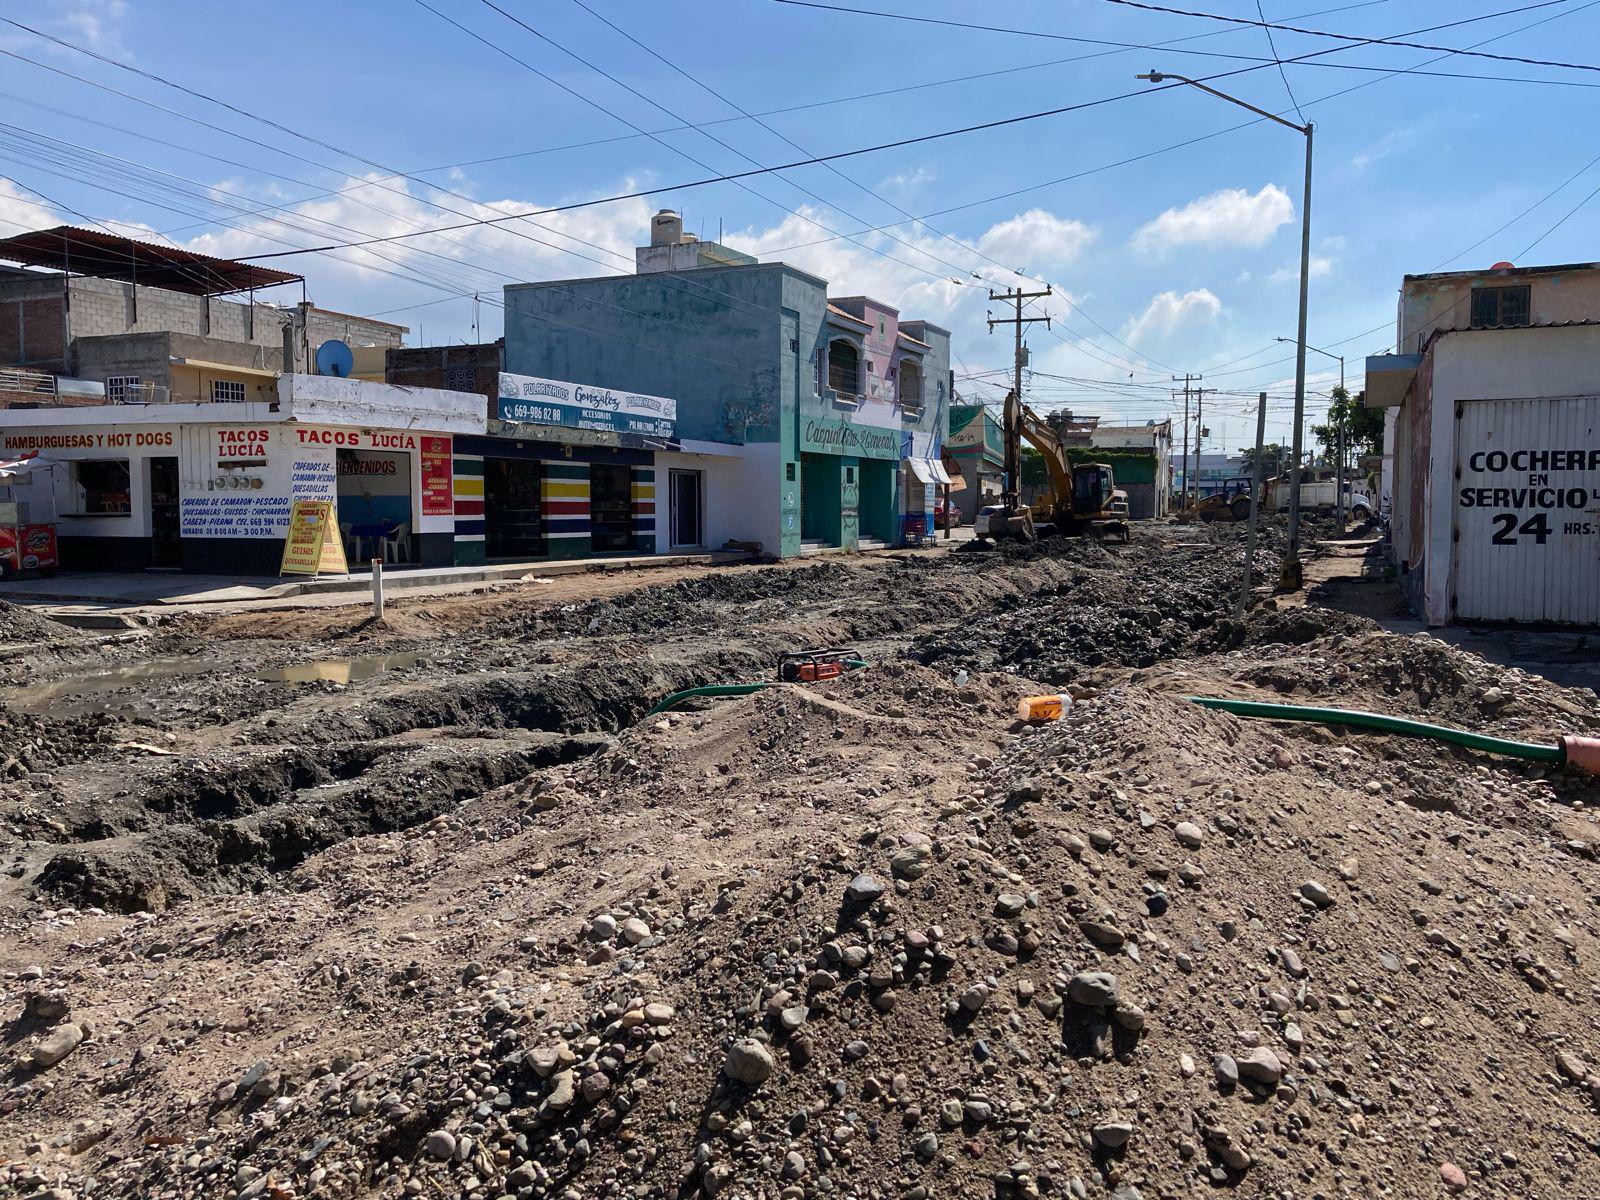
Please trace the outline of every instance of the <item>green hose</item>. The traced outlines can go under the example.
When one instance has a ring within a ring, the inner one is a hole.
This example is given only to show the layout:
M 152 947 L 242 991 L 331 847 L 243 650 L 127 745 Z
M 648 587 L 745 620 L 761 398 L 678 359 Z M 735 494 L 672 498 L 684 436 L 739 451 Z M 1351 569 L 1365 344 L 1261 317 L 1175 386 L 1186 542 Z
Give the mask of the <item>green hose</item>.
M 646 717 L 668 710 L 691 698 L 700 697 L 720 697 L 748 695 L 771 686 L 767 681 L 757 683 L 709 685 L 686 689 L 668 695 L 647 713 Z
M 672 709 L 687 700 L 698 697 L 724 697 L 748 695 L 772 686 L 771 682 L 707 685 L 683 690 L 670 694 L 646 713 L 646 717 Z M 853 669 L 866 668 L 870 663 L 859 659 L 843 659 L 841 665 Z
M 1462 730 L 1364 711 L 1257 702 L 1210 697 L 1188 696 L 1189 701 L 1242 716 L 1344 725 L 1412 736 L 1431 738 L 1486 752 L 1560 765 L 1566 761 L 1566 752 L 1562 745 L 1552 746 L 1508 740 Z

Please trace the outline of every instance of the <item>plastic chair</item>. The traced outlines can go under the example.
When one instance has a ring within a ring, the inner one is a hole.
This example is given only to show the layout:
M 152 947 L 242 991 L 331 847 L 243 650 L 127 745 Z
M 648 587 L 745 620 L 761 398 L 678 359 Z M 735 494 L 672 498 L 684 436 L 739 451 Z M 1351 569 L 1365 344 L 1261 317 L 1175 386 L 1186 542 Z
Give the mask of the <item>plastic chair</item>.
M 411 560 L 410 523 L 401 523 L 395 527 L 393 531 L 383 538 L 385 563 L 403 563 Z
M 344 545 L 348 562 L 354 562 L 359 560 L 360 554 L 359 538 L 353 533 L 353 523 L 347 522 L 338 525 Z

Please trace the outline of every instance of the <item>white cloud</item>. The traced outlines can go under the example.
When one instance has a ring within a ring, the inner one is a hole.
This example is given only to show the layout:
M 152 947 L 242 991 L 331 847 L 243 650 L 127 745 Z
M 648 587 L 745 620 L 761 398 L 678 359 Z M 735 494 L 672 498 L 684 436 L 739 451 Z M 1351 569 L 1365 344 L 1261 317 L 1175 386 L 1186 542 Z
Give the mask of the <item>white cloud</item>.
M 27 230 L 50 227 L 67 222 L 70 218 L 57 215 L 36 197 L 18 186 L 8 179 L 0 177 L 0 236 L 9 237 Z
M 897 173 L 886 178 L 879 184 L 878 190 L 909 191 L 936 179 L 936 174 L 924 167 L 919 166 L 909 171 Z
M 128 11 L 126 0 L 55 0 L 59 22 L 90 47 L 105 52 L 121 49 L 118 39 L 122 23 Z
M 1190 333 L 1211 323 L 1221 314 L 1222 302 L 1208 289 L 1200 288 L 1180 295 L 1175 291 L 1166 291 L 1154 296 L 1144 311 L 1124 327 L 1123 338 L 1132 345 L 1146 345 Z
M 1386 156 L 1412 139 L 1419 130 L 1408 128 L 1402 128 L 1391 131 L 1372 145 L 1352 157 L 1350 164 L 1355 170 L 1364 170 L 1374 162 Z
M 1045 210 L 1034 208 L 993 226 L 980 237 L 976 244 L 986 255 L 1005 263 L 1011 268 L 1035 276 L 1046 275 L 1075 261 L 1096 235 L 1091 227 L 1077 220 L 1061 218 Z
M 129 7 L 127 0 L 51 0 L 48 11 L 39 17 L 26 20 L 27 24 L 43 32 L 86 47 L 108 56 L 127 61 L 134 58 L 121 39 Z M 68 59 L 77 58 L 76 51 L 7 26 L 0 34 L 0 46 L 34 58 L 41 56 Z
M 1140 253 L 1161 254 L 1183 245 L 1254 248 L 1266 244 L 1280 227 L 1293 219 L 1294 207 L 1287 193 L 1275 184 L 1267 184 L 1254 194 L 1240 188 L 1225 189 L 1197 199 L 1180 208 L 1170 208 L 1135 232 L 1131 244 Z
M 1313 254 L 1309 260 L 1309 277 L 1313 280 L 1325 277 L 1332 273 L 1334 263 L 1332 258 Z M 1299 277 L 1299 262 L 1296 260 L 1273 271 L 1268 277 L 1268 283 L 1298 282 Z
M 499 334 L 501 289 L 506 283 L 633 273 L 633 248 L 643 242 L 660 199 L 642 198 L 356 249 L 264 260 L 270 265 L 307 274 L 312 301 L 344 311 L 369 313 L 428 305 L 393 318 L 416 326 L 424 321 L 429 342 L 470 335 L 471 292 L 483 295 L 481 335 L 492 339 Z M 905 317 L 928 319 L 953 330 L 956 346 L 974 366 L 987 359 L 1009 363 L 1010 340 L 1003 331 L 991 338 L 984 320 L 989 290 L 1019 283 L 1010 268 L 1023 268 L 1043 278 L 1057 278 L 1079 258 L 1096 233 L 1088 224 L 1035 207 L 977 231 L 959 231 L 961 240 L 1006 265 L 1002 268 L 924 227 L 909 224 L 893 231 L 907 246 L 881 232 L 858 235 L 859 243 L 838 239 L 806 218 L 843 231 L 856 226 L 831 211 L 809 209 L 724 236 L 726 243 L 769 261 L 782 260 L 827 279 L 834 294 L 869 294 L 901 309 Z M 236 218 L 231 229 L 170 215 L 153 229 L 118 229 L 152 240 L 165 240 L 223 258 L 268 254 L 295 247 L 414 233 L 420 229 L 532 210 L 581 198 L 573 195 L 524 195 L 474 201 L 450 196 L 375 172 L 337 184 L 338 192 L 297 202 L 285 209 Z M 0 180 L 0 217 L 16 224 L 0 227 L 0 236 L 72 220 Z M 253 209 L 285 201 L 280 191 L 263 185 L 249 188 L 236 179 L 219 179 L 217 195 Z M 650 184 L 649 179 L 621 178 L 596 185 L 601 194 L 632 192 Z M 1041 307 L 1061 316 L 1077 301 L 1061 291 Z M 456 192 L 471 192 L 474 180 L 432 176 Z M 1065 348 L 1041 328 L 1032 336 L 1036 349 Z M 284 301 L 299 300 L 296 288 L 283 290 Z M 427 276 L 437 287 L 407 277 Z M 1076 370 L 1090 370 L 1079 355 Z

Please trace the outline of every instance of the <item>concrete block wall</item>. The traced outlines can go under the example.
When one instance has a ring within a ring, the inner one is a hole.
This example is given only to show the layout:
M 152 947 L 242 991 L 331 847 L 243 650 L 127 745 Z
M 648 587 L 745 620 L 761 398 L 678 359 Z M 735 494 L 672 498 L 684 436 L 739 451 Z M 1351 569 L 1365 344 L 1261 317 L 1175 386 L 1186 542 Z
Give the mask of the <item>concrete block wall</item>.
M 305 308 L 306 337 L 312 353 L 325 341 L 332 339 L 342 340 L 352 347 L 367 345 L 389 347 L 399 347 L 408 328 L 374 319 L 310 307 Z
M 37 285 L 0 287 L 0 366 L 21 366 L 36 370 L 58 373 L 66 370 L 67 362 L 63 300 L 58 281 L 49 281 Z
M 195 296 L 159 288 L 138 286 L 117 281 L 77 276 L 70 281 L 70 331 L 73 338 L 104 336 L 128 333 L 173 332 L 281 348 L 283 325 L 293 317 L 288 310 L 256 303 L 252 330 L 251 304 L 222 299 Z

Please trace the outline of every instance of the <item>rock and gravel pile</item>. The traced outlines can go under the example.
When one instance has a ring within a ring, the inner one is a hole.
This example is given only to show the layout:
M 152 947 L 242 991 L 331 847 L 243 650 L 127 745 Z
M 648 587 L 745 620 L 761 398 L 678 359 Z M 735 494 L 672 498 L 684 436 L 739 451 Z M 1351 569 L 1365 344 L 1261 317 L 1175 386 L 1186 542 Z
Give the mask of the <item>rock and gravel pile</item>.
M 57 1198 L 596 1197 L 1150 1198 L 1231 1192 L 1270 1197 L 1600 1196 L 1600 919 L 1594 909 L 1597 783 L 1432 742 L 1239 719 L 1183 700 L 1195 692 L 1410 712 L 1534 741 L 1600 726 L 1595 700 L 1437 643 L 1326 614 L 1258 611 L 1220 637 L 1171 609 L 1172 649 L 1152 664 L 1071 661 L 1071 683 L 983 661 L 1003 639 L 949 628 L 932 667 L 877 644 L 871 668 L 816 687 L 781 687 L 650 717 L 518 763 L 488 725 L 428 727 L 429 697 L 407 680 L 419 717 L 362 758 L 330 735 L 293 760 L 260 747 L 261 720 L 238 730 L 234 761 L 275 762 L 294 799 L 215 821 L 203 807 L 228 778 L 228 753 L 143 768 L 184 828 L 209 831 L 220 887 L 141 912 L 66 905 L 26 875 L 0 897 L 0 1193 Z M 988 597 L 1064 585 L 1051 610 L 1089 623 L 1124 569 L 1123 604 L 1160 587 L 1138 543 L 998 567 Z M 827 570 L 801 579 L 788 611 L 756 618 L 768 581 L 736 588 L 756 638 L 777 638 L 817 592 L 881 631 L 900 621 L 923 577 L 908 569 L 866 583 Z M 377 814 L 262 871 L 243 837 L 292 816 L 319 830 L 318 803 L 336 823 Z M 310 695 L 323 719 L 395 721 L 393 692 Z M 1077 698 L 1063 722 L 1016 726 L 1015 701 L 1049 682 Z M 700 623 L 712 600 L 688 595 L 641 600 L 655 620 Z M 574 656 L 600 607 L 541 618 L 573 623 L 549 652 Z M 525 752 L 575 736 L 521 728 Z M 595 631 L 596 663 L 633 634 Z
M 1124 546 L 1087 539 L 1046 539 L 1034 546 L 1005 546 L 993 552 L 1016 562 L 1050 561 L 1070 564 L 1065 578 L 1002 598 L 985 619 L 931 632 L 915 640 L 910 653 L 926 665 L 951 662 L 1014 673 L 1057 685 L 1073 682 L 1086 671 L 1103 665 L 1146 667 L 1174 657 L 1204 653 L 1238 640 L 1241 632 L 1234 618 L 1244 547 L 1243 535 L 1229 526 L 1206 530 L 1206 553 L 1182 555 L 1183 567 L 1175 570 L 1173 545 L 1143 540 Z M 1256 550 L 1255 578 L 1275 578 L 1278 554 L 1262 544 Z
M 0 600 L 0 646 L 11 644 L 42 644 L 46 645 L 82 640 L 85 636 L 84 632 L 73 627 L 51 619 L 27 607 Z

